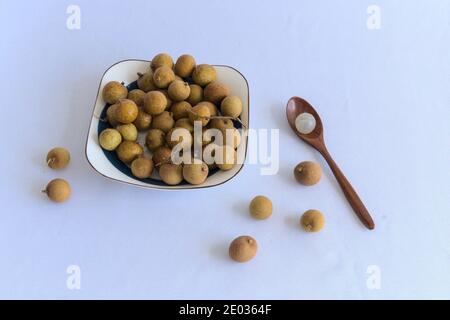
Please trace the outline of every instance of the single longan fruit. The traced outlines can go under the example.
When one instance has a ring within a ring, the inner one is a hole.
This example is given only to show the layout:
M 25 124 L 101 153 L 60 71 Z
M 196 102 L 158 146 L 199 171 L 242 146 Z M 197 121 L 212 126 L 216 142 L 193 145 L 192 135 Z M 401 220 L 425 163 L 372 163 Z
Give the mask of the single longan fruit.
M 174 120 L 178 120 L 182 118 L 187 118 L 189 115 L 190 111 L 192 108 L 191 104 L 185 101 L 181 101 L 174 104 L 172 106 L 170 110 L 172 112 Z
M 187 103 L 188 101 L 191 105 L 195 105 L 199 103 L 203 100 L 203 88 L 200 86 L 196 84 L 190 84 L 190 93 L 188 98 L 187 99 Z
M 159 53 L 161 54 L 157 54 L 152 60 L 150 65 L 152 70 L 154 71 L 160 67 L 164 66 L 169 68 L 172 69 L 174 62 L 173 64 L 173 60 L 169 54 L 165 53 Z
M 214 103 L 207 101 L 203 101 L 199 103 L 198 102 L 197 106 L 202 105 L 200 106 L 205 106 L 209 109 L 210 115 L 211 117 L 216 116 L 218 115 L 217 108 Z
M 194 132 L 194 128 L 192 124 L 189 119 L 190 118 L 181 118 L 176 121 L 174 127 L 177 128 L 183 128 L 187 130 L 192 134 Z
M 173 80 L 175 81 L 171 82 L 168 88 L 168 93 L 170 98 L 174 101 L 182 101 L 188 98 L 190 93 L 190 88 L 188 83 L 183 81 L 177 80 Z
M 137 106 L 142 106 L 143 104 L 145 93 L 143 90 L 139 89 L 133 89 L 135 90 L 131 90 L 128 94 L 128 99 L 131 100 L 136 103 Z
M 254 198 L 253 199 L 250 204 L 249 209 L 251 216 L 255 218 L 260 220 L 269 218 L 272 215 L 273 207 L 272 203 L 270 199 L 264 196 L 259 195 Z
M 196 185 L 203 183 L 206 179 L 208 175 L 209 171 L 209 169 L 207 165 L 203 162 L 199 163 L 184 164 L 183 168 L 183 177 L 187 182 L 191 184 Z
M 159 174 L 163 182 L 164 182 L 169 185 L 176 185 L 180 184 L 183 180 L 183 166 L 169 163 L 165 163 L 167 164 L 162 164 L 159 169 Z
M 130 163 L 135 159 L 143 154 L 143 149 L 138 143 L 130 141 L 124 141 L 117 147 L 116 151 L 117 155 L 120 160 L 126 164 Z
M 109 106 L 106 112 L 106 118 L 109 124 L 113 127 L 117 126 L 119 123 L 115 118 L 115 113 L 117 109 L 118 105 L 118 103 L 115 104 L 110 106 Z
M 153 81 L 156 86 L 161 89 L 164 89 L 168 87 L 171 82 L 175 80 L 175 75 L 172 69 L 166 66 L 162 66 L 155 70 L 155 71 L 153 75 Z
M 170 163 L 171 159 L 172 150 L 170 148 L 166 147 L 161 147 L 154 151 L 153 156 L 153 162 L 156 167 L 157 167 L 165 163 Z
M 166 97 L 162 92 L 158 91 L 149 91 L 144 97 L 144 111 L 149 114 L 153 116 L 158 115 L 165 111 L 165 110 L 167 106 L 167 99 Z
M 150 151 L 154 151 L 165 144 L 165 134 L 162 130 L 158 129 L 150 129 L 147 134 L 146 139 L 146 143 L 147 147 Z
M 136 119 L 133 123 L 139 131 L 143 131 L 149 129 L 151 124 L 152 118 L 152 116 L 144 111 L 142 108 L 139 108 L 139 110 L 138 115 Z
M 321 178 L 322 172 L 320 165 L 311 161 L 305 161 L 300 163 L 295 167 L 294 171 L 294 175 L 297 181 L 301 184 L 306 186 L 310 186 L 318 183 Z
M 159 129 L 166 133 L 172 128 L 173 128 L 175 122 L 170 112 L 166 111 L 164 111 L 164 112 L 154 117 L 152 121 L 151 127 L 154 129 Z
M 163 93 L 166 98 L 167 102 L 167 105 L 165 110 L 167 110 L 173 105 L 173 101 L 170 97 L 167 91 L 168 90 L 162 89 L 157 89 L 159 90 L 156 90 L 162 93 Z
M 71 192 L 71 188 L 69 184 L 66 180 L 58 178 L 50 181 L 43 192 L 46 193 L 49 199 L 55 202 L 63 202 L 67 200 L 70 196 Z
M 196 67 L 192 73 L 192 77 L 195 83 L 203 87 L 216 80 L 217 76 L 216 71 L 213 66 L 206 64 L 201 64 L 197 66 Z
M 211 120 L 208 127 L 213 128 L 223 131 L 221 132 L 226 132 L 223 130 L 229 129 L 233 129 L 234 127 L 233 121 L 231 119 L 216 118 Z
M 109 151 L 113 151 L 114 150 L 121 144 L 122 140 L 122 136 L 118 130 L 109 128 L 104 130 L 100 133 L 99 139 L 99 143 L 102 148 Z
M 116 128 L 122 136 L 123 140 L 130 141 L 136 141 L 138 137 L 138 133 L 137 129 L 135 125 L 131 123 L 127 124 L 125 124 L 117 126 Z
M 48 153 L 46 159 L 47 165 L 52 169 L 62 169 L 66 167 L 69 164 L 70 160 L 70 154 L 68 150 L 64 148 L 60 147 L 58 147 L 51 149 Z
M 138 178 L 143 179 L 149 178 L 151 175 L 154 167 L 152 159 L 150 159 L 146 157 L 139 157 L 132 161 L 131 166 L 131 170 L 133 175 Z
M 177 75 L 183 78 L 187 78 L 187 77 L 191 76 L 192 73 L 196 65 L 196 62 L 193 56 L 186 54 L 184 54 L 179 57 L 176 62 L 175 65 L 174 69 L 176 74 Z
M 235 150 L 229 146 L 223 146 L 217 148 L 215 153 L 216 163 L 217 167 L 223 171 L 227 171 L 232 169 L 236 163 L 237 159 L 237 154 Z
M 200 121 L 202 125 L 202 126 L 206 126 L 209 122 L 209 118 L 211 115 L 208 107 L 204 105 L 197 105 L 191 109 L 192 112 L 189 113 L 189 118 L 192 124 L 196 121 Z
M 147 92 L 152 91 L 157 89 L 153 81 L 153 74 L 152 72 L 148 72 L 143 74 L 138 73 L 139 78 L 138 78 L 137 82 L 138 88 L 145 92 Z
M 116 81 L 112 81 L 108 83 L 107 83 L 103 89 L 102 94 L 103 99 L 109 104 L 113 104 L 117 103 L 120 99 L 124 99 L 128 96 L 128 91 L 126 87 L 120 83 Z
M 242 102 L 240 98 L 236 96 L 229 96 L 225 98 L 224 98 L 221 104 L 221 111 L 224 116 L 229 116 L 234 118 L 238 118 L 241 114 L 243 110 Z
M 317 210 L 311 209 L 312 210 L 307 210 L 302 216 L 300 220 L 300 223 L 303 229 L 308 232 L 317 232 L 321 230 L 324 226 L 325 222 L 325 218 L 321 212 Z
M 134 102 L 134 101 L 127 99 L 121 99 L 118 103 L 118 105 L 116 109 L 115 108 L 114 118 L 119 122 L 123 124 L 132 123 L 137 117 L 139 110 L 137 106 Z
M 249 236 L 240 236 L 232 241 L 229 248 L 229 254 L 230 258 L 237 262 L 246 262 L 252 259 L 256 255 L 258 247 L 255 239 Z
M 204 99 L 213 103 L 218 104 L 226 97 L 230 94 L 230 90 L 227 86 L 216 81 L 213 81 L 206 86 L 203 93 L 204 95 Z
M 189 146 L 189 148 L 192 144 L 193 140 L 192 136 L 189 131 L 183 128 L 171 128 L 166 135 L 166 140 L 167 144 L 170 148 L 174 148 L 176 145 L 181 143 L 182 146 Z

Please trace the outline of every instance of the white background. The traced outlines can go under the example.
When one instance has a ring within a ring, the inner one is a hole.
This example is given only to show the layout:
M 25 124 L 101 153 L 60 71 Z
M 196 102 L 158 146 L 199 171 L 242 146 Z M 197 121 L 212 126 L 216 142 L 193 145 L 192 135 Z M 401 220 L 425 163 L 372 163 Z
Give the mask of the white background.
M 163 1 L 5 1 L 0 2 L 1 119 L 0 242 L 0 298 L 278 298 L 450 298 L 450 186 L 449 182 L 450 136 L 450 1 L 324 1 Z M 280 129 L 280 167 L 277 176 L 261 176 L 259 165 L 246 165 L 237 178 L 217 188 L 187 192 L 152 191 L 115 183 L 93 172 L 84 157 L 84 145 L 97 88 L 103 71 L 117 61 L 130 58 L 149 59 L 163 50 L 175 56 L 191 52 L 200 63 L 227 64 L 239 69 L 250 83 L 251 127 Z M 374 231 L 365 230 L 355 216 L 322 158 L 290 131 L 285 118 L 285 104 L 292 95 L 302 96 L 316 107 L 324 122 L 326 142 L 332 155 L 358 191 L 378 225 Z M 233 263 L 228 257 L 228 243 L 242 233 L 256 237 L 260 248 L 255 259 L 246 264 Z M 319 185 L 304 188 L 294 181 L 291 170 L 299 161 L 313 160 L 322 164 L 325 173 Z M 56 176 L 69 180 L 74 191 L 69 202 L 60 205 L 49 202 L 39 191 Z M 297 222 L 302 212 L 310 208 L 320 209 L 327 216 L 326 228 L 318 234 L 302 233 Z M 247 205 L 256 194 L 268 195 L 274 202 L 274 214 L 268 221 L 255 221 L 248 216 Z M 68 168 L 56 173 L 45 166 L 45 154 L 55 145 L 69 148 L 73 158 Z M 81 8 L 81 30 L 66 29 L 66 7 L 76 3 Z M 381 30 L 371 30 L 366 27 L 368 5 L 377 4 L 381 10 Z M 66 285 L 68 265 L 81 267 L 81 290 L 69 290 Z M 370 264 L 381 268 L 381 289 L 372 291 L 366 284 Z

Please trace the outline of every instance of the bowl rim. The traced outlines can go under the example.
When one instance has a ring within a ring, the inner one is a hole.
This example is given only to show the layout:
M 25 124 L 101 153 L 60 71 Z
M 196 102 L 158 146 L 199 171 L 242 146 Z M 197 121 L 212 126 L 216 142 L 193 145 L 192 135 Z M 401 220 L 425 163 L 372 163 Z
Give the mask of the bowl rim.
M 150 63 L 152 60 L 138 59 L 123 59 L 109 66 L 103 73 L 100 79 L 95 100 L 93 106 L 89 124 L 86 137 L 86 141 L 84 151 L 85 157 L 88 163 L 93 170 L 100 175 L 106 178 L 120 183 L 142 188 L 145 189 L 153 189 L 165 191 L 182 191 L 204 189 L 216 187 L 221 185 L 235 178 L 241 171 L 244 167 L 248 149 L 248 134 L 245 138 L 246 142 L 246 146 L 244 154 L 244 161 L 237 172 L 229 178 L 216 184 L 207 186 L 202 186 L 192 185 L 187 188 L 178 188 L 174 185 L 173 188 L 167 188 L 149 184 L 145 186 L 135 183 L 122 180 L 108 176 L 98 170 L 91 162 L 87 153 L 92 122 L 94 117 L 96 105 L 99 97 L 101 85 L 105 75 L 110 69 L 119 64 L 126 62 L 137 61 Z M 212 64 L 212 66 L 225 67 L 233 70 L 239 74 L 245 81 L 247 88 L 248 124 L 247 122 L 248 128 L 250 128 L 250 89 L 248 81 L 242 73 L 234 67 L 228 65 Z

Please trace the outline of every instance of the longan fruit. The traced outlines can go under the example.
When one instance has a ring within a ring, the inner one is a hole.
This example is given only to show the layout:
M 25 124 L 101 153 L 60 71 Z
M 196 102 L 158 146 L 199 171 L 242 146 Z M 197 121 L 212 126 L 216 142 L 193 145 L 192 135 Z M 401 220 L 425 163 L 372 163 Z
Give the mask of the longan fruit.
M 230 90 L 227 86 L 216 81 L 213 81 L 206 86 L 203 92 L 204 95 L 204 99 L 211 102 L 215 104 L 219 104 L 222 100 L 230 94 Z
M 52 169 L 62 169 L 66 167 L 69 164 L 70 160 L 70 154 L 68 150 L 64 148 L 60 147 L 58 147 L 51 149 L 48 153 L 46 159 L 47 165 Z
M 190 88 L 188 83 L 183 81 L 177 80 L 173 80 L 175 81 L 171 82 L 168 88 L 168 93 L 170 98 L 174 101 L 182 101 L 188 98 L 190 93 Z
M 143 149 L 138 143 L 130 141 L 124 141 L 117 147 L 116 151 L 118 158 L 123 162 L 127 164 L 131 163 L 132 161 L 143 154 Z
M 155 71 L 153 75 L 153 81 L 156 86 L 161 89 L 164 89 L 168 87 L 171 82 L 175 80 L 175 75 L 172 69 L 166 66 L 162 66 L 155 70 Z
M 168 110 L 173 104 L 173 102 L 168 93 L 167 90 L 163 89 L 158 89 L 157 91 L 161 92 L 162 93 L 163 93 L 166 98 L 167 101 L 167 105 L 165 110 Z
M 114 150 L 121 144 L 122 140 L 122 136 L 118 130 L 110 128 L 107 128 L 100 133 L 99 139 L 99 143 L 102 148 L 109 151 L 113 151 Z
M 192 73 L 196 65 L 196 62 L 193 56 L 186 54 L 184 54 L 179 57 L 176 62 L 175 65 L 174 69 L 176 74 L 177 75 L 183 78 L 187 78 L 187 77 L 191 76 Z
M 201 65 L 197 65 L 192 74 L 192 77 L 195 83 L 203 87 L 216 80 L 217 76 L 216 71 L 213 66 L 206 64 L 199 64 Z
M 152 70 L 154 71 L 160 67 L 164 66 L 169 68 L 172 69 L 173 67 L 173 60 L 171 56 L 169 54 L 165 53 L 159 53 L 161 54 L 157 54 L 152 60 L 150 65 Z
M 211 120 L 208 127 L 213 128 L 223 131 L 222 132 L 227 129 L 233 129 L 234 127 L 233 121 L 231 119 L 216 118 Z
M 158 129 L 150 129 L 147 134 L 146 139 L 146 144 L 147 148 L 151 151 L 154 151 L 165 144 L 165 134 L 162 130 Z
M 199 163 L 184 164 L 183 168 L 183 177 L 187 182 L 191 184 L 196 185 L 203 183 L 206 179 L 208 175 L 209 171 L 209 169 L 207 165 L 203 162 Z
M 133 175 L 138 178 L 143 179 L 149 178 L 151 175 L 154 167 L 152 159 L 150 159 L 146 157 L 141 156 L 132 161 L 131 166 L 131 170 Z
M 159 174 L 163 182 L 164 182 L 169 185 L 176 185 L 180 184 L 183 180 L 183 166 L 169 163 L 165 163 L 160 166 L 159 170 Z
M 210 112 L 208 107 L 204 105 L 197 105 L 191 109 L 192 112 L 189 113 L 189 118 L 192 124 L 196 121 L 200 121 L 202 125 L 202 126 L 206 126 L 209 122 Z
M 170 148 L 166 147 L 160 147 L 153 152 L 153 162 L 156 167 L 157 167 L 165 163 L 170 163 L 171 159 L 172 150 Z
M 187 130 L 192 134 L 194 132 L 194 128 L 192 124 L 189 119 L 190 118 L 181 118 L 176 121 L 174 127 L 177 128 L 183 128 Z
M 229 146 L 221 146 L 216 149 L 215 155 L 216 159 L 217 159 L 216 164 L 218 168 L 224 171 L 231 170 L 234 166 L 236 163 L 237 159 L 237 155 L 235 150 Z
M 297 181 L 301 184 L 306 186 L 310 186 L 315 184 L 319 182 L 321 178 L 322 172 L 320 165 L 314 162 L 310 161 L 305 161 L 300 163 L 295 167 L 294 171 L 294 175 Z
M 216 116 L 218 115 L 217 108 L 214 104 L 214 103 L 207 101 L 203 101 L 199 103 L 198 102 L 197 106 L 200 105 L 205 106 L 209 109 L 211 117 Z
M 195 105 L 199 103 L 203 100 L 203 88 L 200 86 L 196 84 L 191 84 L 189 85 L 190 89 L 190 93 L 189 96 L 186 101 L 190 103 L 191 105 Z
M 240 98 L 236 96 L 228 96 L 222 100 L 221 107 L 221 111 L 224 116 L 229 116 L 234 118 L 238 118 L 241 114 L 243 110 L 242 102 Z
M 122 136 L 123 140 L 130 141 L 136 141 L 138 137 L 138 132 L 136 126 L 132 123 L 128 123 L 130 124 L 123 124 L 116 127 L 116 128 Z
M 49 199 L 55 202 L 63 202 L 67 200 L 70 196 L 71 192 L 71 188 L 69 184 L 66 180 L 58 178 L 50 181 L 42 192 L 46 193 Z
M 153 116 L 158 115 L 165 111 L 165 110 L 167 106 L 167 100 L 165 96 L 162 92 L 158 91 L 149 91 L 144 97 L 144 111 L 149 114 Z
M 143 131 L 149 129 L 151 124 L 152 118 L 152 116 L 144 111 L 142 108 L 139 108 L 138 116 L 137 117 L 133 123 L 139 131 Z
M 135 90 L 131 90 L 128 94 L 128 96 L 127 98 L 135 102 L 137 106 L 141 107 L 143 104 L 144 95 L 147 93 L 140 89 L 133 89 Z
M 166 111 L 164 111 L 164 112 L 154 117 L 152 121 L 151 127 L 154 129 L 159 129 L 166 133 L 172 128 L 173 128 L 175 122 L 170 112 Z
M 138 73 L 138 78 L 137 82 L 138 88 L 145 92 L 147 92 L 152 91 L 157 89 L 156 85 L 154 83 L 153 78 L 153 74 L 151 71 L 143 74 Z
M 237 262 L 246 262 L 252 259 L 256 255 L 258 247 L 255 239 L 249 236 L 240 236 L 233 240 L 230 245 L 229 250 L 229 254 L 230 258 Z
M 308 232 L 317 232 L 321 230 L 324 226 L 325 222 L 325 218 L 321 212 L 317 210 L 312 209 L 305 211 L 300 220 L 300 223 L 303 229 Z
M 115 109 L 114 116 L 115 120 L 123 124 L 132 123 L 137 117 L 139 110 L 137 106 L 134 102 L 134 101 L 127 99 L 123 99 L 119 100 L 117 108 Z
M 170 110 L 172 113 L 174 120 L 178 120 L 182 118 L 186 118 L 188 117 L 190 112 L 189 112 L 192 108 L 191 104 L 185 101 L 179 101 L 181 102 L 174 103 L 172 106 Z
M 106 112 L 106 118 L 109 124 L 113 127 L 117 126 L 119 123 L 115 118 L 115 113 L 117 109 L 118 105 L 118 103 L 109 106 Z
M 263 220 L 268 218 L 272 215 L 273 207 L 271 200 L 265 196 L 259 195 L 252 199 L 251 203 L 250 204 L 249 209 L 251 216 L 257 219 Z
M 175 147 L 176 145 L 181 143 L 184 146 L 191 146 L 193 141 L 192 136 L 189 131 L 183 128 L 173 128 L 168 131 L 168 132 L 165 137 L 166 139 L 167 145 L 171 148 Z
M 128 91 L 126 87 L 120 83 L 116 81 L 112 81 L 107 83 L 103 89 L 102 94 L 103 99 L 109 104 L 113 104 L 117 103 L 120 99 L 124 99 L 128 96 Z

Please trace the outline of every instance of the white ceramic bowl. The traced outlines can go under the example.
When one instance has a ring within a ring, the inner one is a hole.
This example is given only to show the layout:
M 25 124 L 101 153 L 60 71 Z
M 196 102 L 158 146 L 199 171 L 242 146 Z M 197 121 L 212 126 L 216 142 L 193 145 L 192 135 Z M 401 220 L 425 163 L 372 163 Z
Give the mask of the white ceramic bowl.
M 161 181 L 155 172 L 149 179 L 138 179 L 132 176 L 130 169 L 118 159 L 114 152 L 105 151 L 99 146 L 98 139 L 99 133 L 109 125 L 100 119 L 104 117 L 107 104 L 103 99 L 101 93 L 105 85 L 110 81 L 119 81 L 132 88 L 137 78 L 137 72 L 144 73 L 149 70 L 150 61 L 142 60 L 125 60 L 112 65 L 104 74 L 100 83 L 90 125 L 85 148 L 86 157 L 89 163 L 95 171 L 103 176 L 113 180 L 141 187 L 157 189 L 170 190 L 191 189 L 213 187 L 225 183 L 237 175 L 243 167 L 243 164 L 236 164 L 233 169 L 226 171 L 212 171 L 204 183 L 197 185 L 191 185 L 184 182 L 176 186 L 170 186 Z M 218 81 L 227 85 L 230 89 L 232 94 L 240 97 L 243 104 L 243 111 L 241 115 L 241 121 L 248 129 L 249 125 L 249 89 L 247 81 L 241 73 L 232 67 L 219 65 L 214 65 L 217 72 Z M 248 141 L 246 134 L 238 150 L 238 158 L 245 159 Z M 145 144 L 145 133 L 140 133 L 138 140 L 143 147 Z

